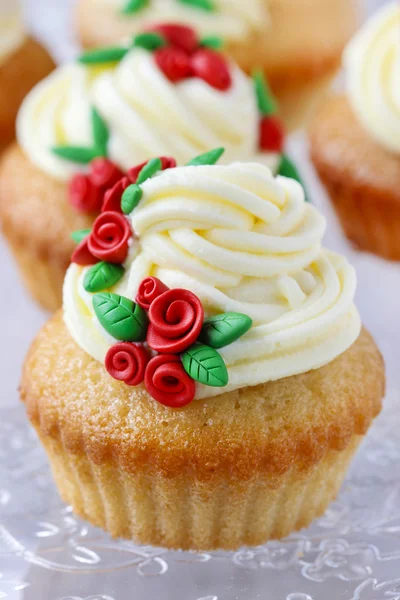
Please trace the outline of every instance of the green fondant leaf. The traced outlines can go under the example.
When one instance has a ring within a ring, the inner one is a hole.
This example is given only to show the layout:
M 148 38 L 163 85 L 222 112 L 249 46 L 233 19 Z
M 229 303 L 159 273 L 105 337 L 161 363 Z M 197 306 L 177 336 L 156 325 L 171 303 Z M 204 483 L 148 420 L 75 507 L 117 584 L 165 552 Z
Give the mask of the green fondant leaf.
M 309 202 L 309 199 L 303 182 L 299 172 L 296 166 L 293 162 L 287 155 L 283 154 L 281 157 L 281 160 L 278 172 L 278 175 L 284 176 L 295 180 L 301 184 L 303 188 L 305 195 L 305 201 Z
M 57 146 L 52 148 L 52 152 L 61 158 L 74 162 L 82 164 L 87 164 L 97 157 L 102 155 L 102 149 L 94 147 L 90 148 L 89 147 L 71 146 Z
M 122 9 L 122 14 L 128 15 L 136 13 L 145 8 L 148 4 L 148 0 L 128 0 L 125 5 Z
M 154 174 L 162 169 L 162 164 L 160 158 L 153 158 L 147 162 L 147 163 L 142 169 L 139 174 L 137 179 L 136 184 L 139 185 L 143 183 L 148 179 L 154 175 Z
M 135 36 L 132 44 L 136 47 L 141 47 L 151 51 L 155 50 L 166 45 L 166 41 L 164 37 L 158 33 L 152 32 L 142 33 Z
M 96 109 L 92 106 L 92 126 L 94 141 L 97 148 L 101 149 L 104 155 L 107 155 L 107 145 L 109 137 L 109 133 L 108 128 L 105 122 Z
M 226 366 L 220 354 L 214 349 L 207 345 L 196 343 L 185 352 L 182 356 L 182 363 L 185 370 L 191 378 L 205 385 L 216 387 L 222 387 L 227 385 L 228 381 L 228 374 Z
M 82 230 L 78 230 L 71 233 L 71 238 L 74 239 L 72 240 L 78 244 L 91 233 L 91 229 L 80 229 Z
M 196 8 L 209 12 L 213 12 L 216 11 L 216 7 L 214 1 L 215 0 L 177 0 L 182 4 L 187 5 Z
M 139 185 L 135 184 L 132 184 L 123 192 L 121 200 L 121 209 L 124 214 L 128 214 L 132 212 L 134 208 L 138 205 L 143 193 Z
M 98 319 L 103 328 L 112 336 L 118 340 L 125 341 L 139 342 L 145 340 L 148 323 L 147 316 L 144 310 L 137 304 L 128 298 L 113 293 L 103 292 L 93 296 L 93 308 Z
M 269 87 L 262 71 L 256 70 L 253 74 L 253 79 L 259 110 L 262 115 L 268 115 L 275 114 L 278 110 L 278 106 L 276 101 Z
M 224 42 L 222 38 L 218 36 L 205 36 L 207 37 L 203 37 L 200 41 L 200 45 L 204 47 L 210 48 L 215 50 L 219 50 L 223 48 L 224 44 Z
M 187 166 L 212 165 L 215 164 L 223 154 L 225 152 L 225 148 L 220 147 L 212 150 L 206 153 L 200 155 L 196 157 L 187 163 Z
M 79 56 L 78 61 L 85 65 L 96 65 L 105 63 L 116 62 L 120 61 L 127 53 L 129 49 L 118 46 L 119 47 L 114 47 L 102 48 L 88 51 Z
M 252 327 L 252 321 L 249 316 L 239 313 L 230 312 L 216 315 L 205 320 L 199 338 L 200 341 L 214 348 L 221 348 L 230 344 L 242 337 Z
M 124 268 L 120 265 L 113 264 L 101 261 L 92 267 L 86 272 L 83 283 L 85 290 L 92 293 L 99 292 L 109 288 L 116 284 L 120 280 L 124 273 Z

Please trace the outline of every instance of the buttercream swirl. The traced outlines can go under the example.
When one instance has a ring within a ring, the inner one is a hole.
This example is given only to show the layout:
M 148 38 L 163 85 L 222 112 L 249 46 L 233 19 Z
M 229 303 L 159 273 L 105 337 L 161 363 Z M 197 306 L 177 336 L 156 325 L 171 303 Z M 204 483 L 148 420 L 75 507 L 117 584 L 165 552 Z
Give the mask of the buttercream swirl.
M 33 163 L 53 177 L 66 181 L 82 167 L 53 155 L 52 147 L 56 145 L 93 146 L 90 111 L 93 105 L 104 119 L 110 131 L 108 150 L 109 158 L 125 170 L 153 155 L 173 155 L 181 165 L 212 147 L 223 145 L 226 149 L 224 161 L 228 163 L 234 160 L 260 160 L 272 168 L 278 164 L 278 154 L 261 154 L 258 149 L 259 135 L 259 116 L 256 98 L 251 79 L 230 62 L 232 84 L 229 90 L 222 92 L 212 87 L 200 78 L 189 78 L 177 84 L 171 83 L 158 68 L 151 53 L 139 48 L 133 48 L 117 66 L 87 67 L 76 63 L 60 68 L 37 86 L 25 100 L 18 116 L 17 129 L 18 141 Z
M 125 265 L 125 275 L 111 291 L 135 299 L 140 282 L 147 276 L 156 276 L 168 286 L 189 289 L 199 297 L 208 315 L 231 311 L 245 313 L 253 319 L 253 326 L 245 336 L 220 351 L 228 367 L 229 385 L 224 388 L 197 387 L 196 398 L 220 394 L 226 391 L 304 372 L 324 365 L 346 350 L 359 336 L 360 320 L 353 303 L 356 281 L 355 272 L 345 259 L 321 247 L 326 221 L 313 206 L 305 202 L 303 189 L 296 181 L 282 177 L 274 178 L 269 169 L 259 164 L 238 163 L 228 166 L 181 167 L 165 171 L 144 183 L 142 200 L 129 217 L 135 238 Z M 99 325 L 92 308 L 92 295 L 84 290 L 83 281 L 86 269 L 73 264 L 67 273 L 64 289 L 64 315 L 69 331 L 79 345 L 97 360 L 102 362 L 113 340 Z
M 126 33 L 134 33 L 155 22 L 177 22 L 193 26 L 202 35 L 210 34 L 223 36 L 226 41 L 231 41 L 241 40 L 254 31 L 260 31 L 265 30 L 269 23 L 267 4 L 265 0 L 212 0 L 216 10 L 210 11 L 202 10 L 192 5 L 176 0 L 149 0 L 148 6 L 130 15 L 122 15 L 123 8 L 127 4 L 127 0 L 96 0 L 102 4 L 111 8 L 114 16 L 118 11 L 121 15 L 120 22 L 122 26 L 126 21 Z
M 349 98 L 356 115 L 364 127 L 376 140 L 391 152 L 400 153 L 400 3 L 396 0 L 387 4 L 371 18 L 350 43 L 345 51 L 344 60 L 347 76 L 347 86 Z
M 20 47 L 24 40 L 25 35 L 21 12 L 15 2 L 0 0 L 0 64 L 6 60 L 8 56 Z

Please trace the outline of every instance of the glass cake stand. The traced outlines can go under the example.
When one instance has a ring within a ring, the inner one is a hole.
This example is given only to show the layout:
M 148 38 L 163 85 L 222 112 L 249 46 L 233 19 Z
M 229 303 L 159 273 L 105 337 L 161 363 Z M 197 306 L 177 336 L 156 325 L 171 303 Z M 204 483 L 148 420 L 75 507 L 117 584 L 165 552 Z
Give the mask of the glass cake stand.
M 16 391 L 22 361 L 30 339 L 46 318 L 24 294 L 7 251 L 0 241 L 1 289 L 7 292 L 0 295 L 0 325 L 2 333 L 0 420 L 0 599 L 23 600 L 400 600 L 400 371 L 398 363 L 400 336 L 399 312 L 400 266 L 352 250 L 343 238 L 323 192 L 308 162 L 305 141 L 299 136 L 291 141 L 291 150 L 300 164 L 313 201 L 328 216 L 330 227 L 325 241 L 327 246 L 346 254 L 356 267 L 359 279 L 357 302 L 364 322 L 376 338 L 387 362 L 388 386 L 384 409 L 361 446 L 338 498 L 321 518 L 310 527 L 283 541 L 232 553 L 222 552 L 201 553 L 175 552 L 113 540 L 106 534 L 75 517 L 70 509 L 58 497 L 44 453 L 26 419 Z M 57 40 L 58 57 L 72 53 L 73 46 L 64 35 L 67 1 L 30 0 L 28 8 L 35 29 L 51 42 Z M 59 26 L 41 28 L 44 10 Z

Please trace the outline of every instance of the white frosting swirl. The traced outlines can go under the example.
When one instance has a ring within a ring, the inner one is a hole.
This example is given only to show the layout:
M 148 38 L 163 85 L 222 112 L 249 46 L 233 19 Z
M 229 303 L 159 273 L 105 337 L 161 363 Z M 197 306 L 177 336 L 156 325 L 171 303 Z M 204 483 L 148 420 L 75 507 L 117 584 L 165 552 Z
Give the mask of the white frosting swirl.
M 347 75 L 347 85 L 350 102 L 356 115 L 364 127 L 376 140 L 391 152 L 400 153 L 400 3 L 396 0 L 387 4 L 370 19 L 349 44 L 345 52 L 344 59 Z
M 131 50 L 117 66 L 89 68 L 76 63 L 58 69 L 35 88 L 24 101 L 17 120 L 17 139 L 32 162 L 53 177 L 66 181 L 81 167 L 75 163 L 64 160 L 54 155 L 51 149 L 56 145 L 93 146 L 90 112 L 94 105 L 109 127 L 110 135 L 108 150 L 111 159 L 124 170 L 154 155 L 173 155 L 180 165 L 213 147 L 223 146 L 227 149 L 223 160 L 228 163 L 234 160 L 260 160 L 272 168 L 277 167 L 278 154 L 261 154 L 258 149 L 259 117 L 257 103 L 252 81 L 235 65 L 231 63 L 232 87 L 223 93 L 198 78 L 191 78 L 177 84 L 171 83 L 158 68 L 151 53 L 139 48 Z
M 145 27 L 154 22 L 177 22 L 193 26 L 202 35 L 210 34 L 223 36 L 226 41 L 234 41 L 243 39 L 252 32 L 265 30 L 269 23 L 269 19 L 266 0 L 213 0 L 216 10 L 212 11 L 206 11 L 177 0 L 149 0 L 148 6 L 137 12 L 130 15 L 123 15 L 122 11 L 128 0 L 97 0 L 99 4 L 107 5 L 112 11 L 112 17 L 121 12 L 120 23 L 126 22 L 126 30 L 129 34 L 141 31 Z
M 156 276 L 171 288 L 179 287 L 189 289 L 199 296 L 208 315 L 231 311 L 245 313 L 253 319 L 253 327 L 244 337 L 220 350 L 229 371 L 229 384 L 224 389 L 198 386 L 196 398 L 220 394 L 226 391 L 304 372 L 324 365 L 346 350 L 358 337 L 360 330 L 360 319 L 353 304 L 356 282 L 355 272 L 345 259 L 322 248 L 321 243 L 326 221 L 311 204 L 305 202 L 302 187 L 296 181 L 281 177 L 274 178 L 268 168 L 255 164 L 238 163 L 228 166 L 182 167 L 165 171 L 144 183 L 142 200 L 129 217 L 136 236 L 125 265 L 126 275 L 111 291 L 134 299 L 139 285 L 146 276 Z M 115 342 L 99 325 L 92 308 L 92 294 L 85 291 L 82 283 L 86 269 L 73 264 L 69 267 L 64 286 L 64 317 L 70 332 L 79 345 L 97 360 L 103 361 L 108 348 Z
M 14 0 L 0 0 L 0 65 L 15 51 L 22 45 L 25 35 L 21 12 L 19 8 Z

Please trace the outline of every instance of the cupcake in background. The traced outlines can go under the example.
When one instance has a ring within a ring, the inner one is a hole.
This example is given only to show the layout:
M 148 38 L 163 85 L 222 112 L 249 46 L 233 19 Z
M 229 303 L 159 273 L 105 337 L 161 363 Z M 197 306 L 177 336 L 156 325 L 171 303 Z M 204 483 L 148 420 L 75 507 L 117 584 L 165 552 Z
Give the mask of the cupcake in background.
M 248 0 L 244 1 L 230 0 L 79 0 L 77 7 L 77 27 L 80 40 L 84 47 L 101 46 L 118 42 L 123 36 L 129 36 L 156 22 L 181 22 L 193 26 L 204 36 L 215 35 L 222 36 L 226 42 L 226 50 L 242 69 L 250 73 L 256 67 L 261 67 L 279 101 L 282 117 L 288 129 L 292 129 L 302 124 L 311 113 L 339 66 L 342 50 L 356 28 L 356 0 Z
M 310 129 L 311 157 L 336 210 L 345 234 L 357 248 L 374 253 L 390 260 L 400 260 L 400 4 L 396 1 L 386 3 L 361 29 L 348 46 L 344 54 L 347 94 L 330 96 L 315 118 Z
M 266 164 L 275 172 L 299 178 L 297 170 L 284 153 L 284 132 L 277 114 L 277 106 L 260 71 L 249 77 L 216 48 L 221 42 L 216 38 L 202 40 L 190 27 L 162 24 L 149 32 L 136 35 L 129 45 L 88 51 L 74 63 L 62 67 L 36 87 L 26 99 L 18 116 L 18 142 L 5 154 L 0 171 L 0 217 L 4 233 L 16 258 L 26 285 L 38 302 L 49 310 L 60 308 L 62 284 L 73 248 L 72 231 L 90 227 L 98 213 L 114 202 L 119 202 L 126 185 L 135 182 L 136 175 L 129 172 L 130 165 L 142 162 L 155 154 L 164 157 L 165 165 L 172 154 L 181 165 L 212 147 L 225 146 L 224 163 L 239 160 Z
M 76 233 L 78 243 L 65 279 L 63 309 L 46 324 L 34 342 L 26 360 L 20 390 L 29 416 L 47 452 L 60 493 L 77 514 L 111 533 L 143 544 L 196 550 L 235 549 L 244 545 L 258 545 L 308 525 L 335 498 L 354 453 L 380 408 L 384 389 L 383 361 L 371 336 L 363 329 L 354 302 L 356 275 L 346 259 L 321 247 L 326 221 L 306 199 L 300 183 L 284 177 L 274 177 L 266 166 L 254 163 L 214 164 L 220 155 L 218 148 L 194 160 L 190 166 L 164 168 L 160 157 L 134 168 L 138 181 L 127 188 L 120 205 L 101 214 L 90 231 Z
M 26 34 L 19 5 L 15 0 L 0 0 L 0 152 L 15 138 L 15 121 L 20 104 L 26 95 L 35 84 L 51 72 L 55 65 L 47 52 L 41 45 Z

